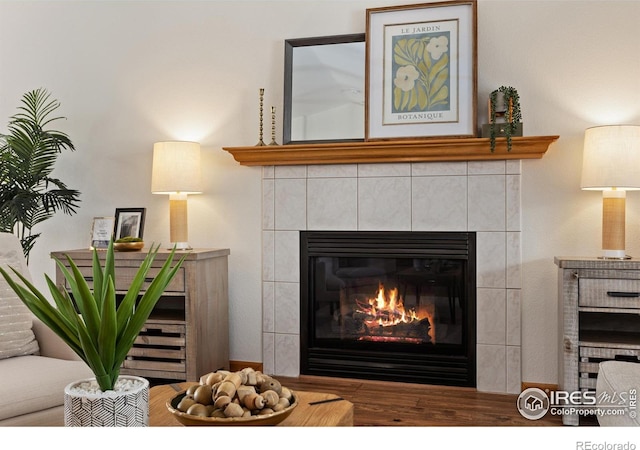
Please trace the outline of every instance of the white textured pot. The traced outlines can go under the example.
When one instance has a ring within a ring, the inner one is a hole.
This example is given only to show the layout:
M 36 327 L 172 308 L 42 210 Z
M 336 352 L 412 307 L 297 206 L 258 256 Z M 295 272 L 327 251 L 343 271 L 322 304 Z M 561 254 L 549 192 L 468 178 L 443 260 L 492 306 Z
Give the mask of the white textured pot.
M 148 426 L 149 406 L 149 383 L 146 379 L 135 376 L 121 375 L 117 381 L 125 380 L 135 385 L 127 390 L 109 391 L 92 393 L 81 390 L 80 386 L 95 382 L 95 377 L 76 381 L 66 386 L 64 392 L 64 412 L 65 426 L 72 427 L 140 427 Z

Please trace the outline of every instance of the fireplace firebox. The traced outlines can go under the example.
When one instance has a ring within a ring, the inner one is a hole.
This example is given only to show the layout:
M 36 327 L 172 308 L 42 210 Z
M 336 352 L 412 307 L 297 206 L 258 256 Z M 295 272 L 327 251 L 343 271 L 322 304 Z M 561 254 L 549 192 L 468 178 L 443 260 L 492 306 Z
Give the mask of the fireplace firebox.
M 475 386 L 476 286 L 475 252 L 476 236 L 473 232 L 300 231 L 301 301 L 301 360 L 300 369 L 302 374 L 459 386 Z

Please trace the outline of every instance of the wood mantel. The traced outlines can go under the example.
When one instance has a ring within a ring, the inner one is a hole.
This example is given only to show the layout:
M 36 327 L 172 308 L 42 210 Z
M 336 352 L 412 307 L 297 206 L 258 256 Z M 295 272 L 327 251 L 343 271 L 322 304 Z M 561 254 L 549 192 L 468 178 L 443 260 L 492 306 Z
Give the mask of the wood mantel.
M 497 138 L 495 151 L 491 153 L 489 138 L 458 138 L 391 141 L 345 142 L 314 144 L 296 144 L 272 146 L 224 147 L 241 165 L 252 166 L 332 164 L 412 162 L 462 161 L 524 159 L 541 159 L 551 144 L 557 140 L 560 136 L 535 136 L 533 137 L 512 137 L 512 150 L 507 152 L 506 138 Z

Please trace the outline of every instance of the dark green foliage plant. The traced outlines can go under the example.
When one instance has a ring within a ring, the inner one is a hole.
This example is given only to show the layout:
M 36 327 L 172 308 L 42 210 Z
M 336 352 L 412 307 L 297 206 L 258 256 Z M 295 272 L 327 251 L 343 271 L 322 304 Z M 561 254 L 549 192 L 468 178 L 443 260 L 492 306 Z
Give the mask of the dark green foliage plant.
M 490 139 L 491 151 L 494 152 L 496 143 L 496 123 L 498 115 L 497 112 L 497 101 L 500 94 L 503 96 L 505 109 L 504 115 L 505 119 L 505 123 L 499 126 L 504 129 L 507 145 L 507 150 L 511 152 L 512 144 L 512 137 L 516 131 L 518 124 L 522 122 L 522 117 L 520 103 L 520 98 L 516 89 L 510 86 L 502 86 L 490 93 Z

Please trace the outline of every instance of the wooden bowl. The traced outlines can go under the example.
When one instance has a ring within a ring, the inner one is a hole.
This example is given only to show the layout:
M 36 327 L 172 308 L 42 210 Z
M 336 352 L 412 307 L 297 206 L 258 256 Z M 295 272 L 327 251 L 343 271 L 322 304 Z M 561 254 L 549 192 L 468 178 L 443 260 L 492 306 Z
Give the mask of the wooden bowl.
M 115 251 L 137 251 L 141 250 L 144 246 L 144 242 L 140 241 L 138 242 L 114 242 L 113 246 Z
M 221 418 L 194 416 L 178 410 L 177 406 L 186 394 L 186 390 L 179 393 L 171 399 L 166 402 L 166 407 L 180 423 L 186 426 L 272 426 L 278 424 L 287 418 L 298 404 L 298 396 L 291 390 L 293 400 L 290 406 L 280 411 L 264 415 L 259 415 L 247 417 L 239 417 Z

